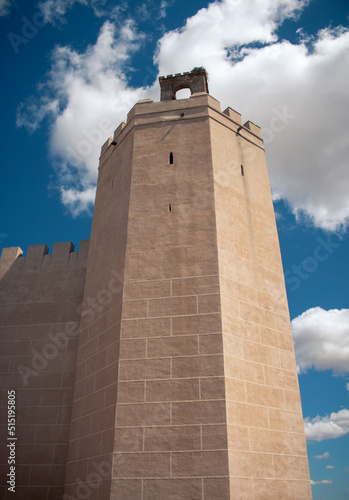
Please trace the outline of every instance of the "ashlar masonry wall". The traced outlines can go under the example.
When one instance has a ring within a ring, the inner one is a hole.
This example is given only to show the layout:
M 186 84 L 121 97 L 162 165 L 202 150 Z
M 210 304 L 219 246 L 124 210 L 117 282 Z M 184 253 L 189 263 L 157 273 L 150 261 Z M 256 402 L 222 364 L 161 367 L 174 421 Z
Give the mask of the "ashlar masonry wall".
M 52 500 L 62 498 L 68 445 L 80 318 L 89 240 L 80 241 L 79 253 L 74 252 L 72 242 L 56 243 L 50 256 L 46 245 L 29 246 L 26 257 L 22 257 L 22 251 L 18 248 L 4 248 L 0 261 L 0 305 L 1 325 L 0 329 L 1 405 L 1 477 L 0 496 L 5 499 Z M 16 390 L 16 486 L 15 495 L 7 489 L 6 479 L 9 469 L 7 462 L 7 390 Z

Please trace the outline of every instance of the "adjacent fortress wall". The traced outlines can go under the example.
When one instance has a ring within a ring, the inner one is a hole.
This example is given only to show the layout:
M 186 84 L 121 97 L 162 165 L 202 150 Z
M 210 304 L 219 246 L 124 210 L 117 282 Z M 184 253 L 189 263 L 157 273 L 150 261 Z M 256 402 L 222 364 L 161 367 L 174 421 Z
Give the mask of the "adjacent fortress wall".
M 74 246 L 69 242 L 55 244 L 50 256 L 46 245 L 29 246 L 26 258 L 22 257 L 20 248 L 4 248 L 0 261 L 0 314 L 2 320 L 0 330 L 1 402 L 1 479 L 0 496 L 5 499 L 13 497 L 13 493 L 7 491 L 6 479 L 9 469 L 7 462 L 8 451 L 6 447 L 7 427 L 7 390 L 16 389 L 16 499 L 54 500 L 61 497 L 63 490 L 71 414 L 72 398 L 75 377 L 76 357 L 81 309 L 87 258 L 88 240 L 80 242 L 79 253 L 74 252 Z

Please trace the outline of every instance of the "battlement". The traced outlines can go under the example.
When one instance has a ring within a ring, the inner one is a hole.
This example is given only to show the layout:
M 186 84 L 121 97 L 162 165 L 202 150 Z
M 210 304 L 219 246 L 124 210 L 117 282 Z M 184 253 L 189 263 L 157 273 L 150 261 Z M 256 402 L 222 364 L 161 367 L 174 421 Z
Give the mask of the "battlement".
M 209 94 L 200 92 L 191 95 L 189 99 L 169 100 L 155 102 L 151 99 L 144 99 L 139 101 L 132 107 L 127 116 L 127 122 L 123 121 L 115 130 L 113 136 L 109 137 L 102 147 L 100 157 L 101 161 L 100 166 L 116 147 L 117 148 L 124 138 L 133 128 L 131 127 L 164 121 L 191 120 L 205 116 L 209 116 L 219 121 L 232 130 L 243 139 L 253 143 L 263 149 L 263 142 L 261 128 L 250 120 L 242 124 L 241 114 L 229 107 L 222 112 L 220 102 Z M 167 77 L 159 77 L 167 79 L 172 77 L 172 74 Z
M 27 255 L 23 258 L 23 250 L 19 247 L 13 247 L 3 248 L 0 260 L 0 280 L 10 268 L 27 272 L 31 272 L 37 270 L 44 271 L 62 269 L 81 269 L 86 267 L 89 240 L 81 240 L 79 247 L 79 252 L 75 252 L 73 242 L 64 242 L 54 243 L 53 247 L 52 254 L 49 254 L 49 248 L 44 244 L 32 245 L 28 246 Z

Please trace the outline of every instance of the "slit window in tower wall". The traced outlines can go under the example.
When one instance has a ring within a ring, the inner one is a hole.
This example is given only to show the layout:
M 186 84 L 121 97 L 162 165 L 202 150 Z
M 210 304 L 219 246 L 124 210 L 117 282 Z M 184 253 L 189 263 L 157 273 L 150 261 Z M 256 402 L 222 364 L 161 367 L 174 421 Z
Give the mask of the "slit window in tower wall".
M 170 152 L 169 159 L 169 163 L 172 164 L 173 164 L 173 152 Z
M 171 212 L 172 211 L 172 207 L 170 203 L 169 205 L 169 211 Z
M 241 175 L 244 176 L 244 168 L 242 164 L 241 167 Z

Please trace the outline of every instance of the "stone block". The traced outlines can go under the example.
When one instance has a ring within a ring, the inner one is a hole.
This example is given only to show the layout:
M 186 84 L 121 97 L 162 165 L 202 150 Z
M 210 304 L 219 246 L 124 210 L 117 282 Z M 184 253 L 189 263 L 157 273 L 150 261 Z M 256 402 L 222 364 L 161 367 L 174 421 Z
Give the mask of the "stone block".
M 228 446 L 227 431 L 227 425 L 202 425 L 202 450 L 226 450 Z
M 172 455 L 172 473 L 174 477 L 180 477 L 224 476 L 228 475 L 228 455 L 227 451 L 201 451 L 196 452 L 174 452 Z
M 119 382 L 117 392 L 117 403 L 139 402 L 143 402 L 145 397 L 145 384 L 142 380 L 142 382 Z
M 266 384 L 275 387 L 279 387 L 288 390 L 298 391 L 298 380 L 297 373 L 294 371 L 287 370 L 270 366 L 264 366 L 264 370 L 265 382 Z
M 121 381 L 132 380 L 141 380 L 164 379 L 170 378 L 170 358 L 161 358 L 159 359 L 151 359 L 129 360 L 121 360 L 119 368 L 119 378 Z
M 220 299 L 220 295 L 218 294 L 209 294 L 205 295 L 202 295 L 198 296 L 198 312 L 199 314 L 220 312 L 221 308 Z
M 268 500 L 271 498 L 281 498 L 287 500 L 294 500 L 294 488 L 293 483 L 285 480 L 265 479 L 255 479 L 253 483 L 253 488 L 254 498 L 260 500 Z
M 200 391 L 202 400 L 219 399 L 225 399 L 225 383 L 224 378 L 210 376 L 210 377 L 200 379 Z
M 191 379 L 147 381 L 146 384 L 146 402 L 165 401 L 174 401 L 197 400 L 200 398 L 199 391 L 199 380 L 191 378 Z
M 237 450 L 246 451 L 250 451 L 250 444 L 249 433 L 250 429 L 248 427 L 244 427 L 235 425 L 230 425 L 230 423 L 227 427 L 227 439 L 229 448 L 229 451 Z
M 260 334 L 259 325 L 247 322 L 237 318 L 226 315 L 223 310 L 222 320 L 223 326 L 223 332 L 231 335 L 237 337 L 256 342 L 260 342 Z
M 179 316 L 193 314 L 197 314 L 197 301 L 195 296 L 185 296 L 181 297 L 177 297 L 160 299 L 149 299 L 148 314 L 149 317 L 174 316 Z
M 247 381 L 255 382 L 263 384 L 264 382 L 264 373 L 262 364 L 229 356 L 225 356 L 224 358 L 225 374 L 227 377 Z
M 265 406 L 278 408 L 282 409 L 286 407 L 285 406 L 284 391 L 280 389 L 272 387 L 268 387 L 260 384 L 255 384 L 248 382 L 245 383 L 246 393 L 246 399 L 247 403 L 256 404 L 261 406 Z
M 134 500 L 138 499 L 142 497 L 142 479 L 112 479 L 111 485 L 110 498 L 120 499 L 130 499 Z M 104 498 L 109 498 L 107 496 Z
M 209 477 L 203 479 L 204 489 L 204 500 L 214 500 L 218 498 L 223 500 L 229 498 L 229 477 L 215 477 L 207 478 Z M 237 498 L 235 495 L 231 498 Z
M 125 319 L 142 318 L 146 318 L 147 316 L 147 301 L 145 300 L 134 300 L 130 301 L 124 301 L 122 307 L 122 318 Z
M 253 479 L 249 478 L 235 477 L 229 477 L 230 489 L 230 498 L 238 500 L 254 500 L 253 491 Z
M 204 333 L 217 333 L 222 331 L 221 318 L 220 314 L 200 314 L 202 315 L 184 316 L 180 316 L 172 318 L 172 329 L 173 335 L 184 335 Z
M 146 339 L 131 339 L 129 340 L 123 339 L 120 344 L 120 359 L 124 359 L 145 358 L 146 356 Z
M 219 281 L 218 276 L 200 276 L 196 277 L 184 278 L 172 279 L 172 296 L 187 295 L 215 294 L 219 292 Z
M 263 327 L 261 327 L 261 342 L 262 344 L 293 352 L 293 340 L 292 335 L 275 330 Z
M 124 428 L 116 428 L 114 432 L 114 452 L 133 452 L 142 451 L 143 447 L 143 437 L 144 429 L 141 427 L 128 427 Z
M 201 446 L 200 426 L 159 426 L 157 427 L 145 427 L 144 450 L 147 451 L 168 451 L 191 450 L 200 450 Z
M 304 427 L 302 415 L 303 414 L 294 412 L 276 409 L 269 409 L 270 429 L 277 430 L 285 432 L 292 432 L 300 434 L 304 432 Z
M 270 328 L 275 328 L 275 323 L 274 312 L 270 311 L 260 308 L 241 302 L 240 305 L 240 315 L 241 319 Z
M 121 329 L 121 338 L 140 338 L 155 337 L 166 336 L 170 335 L 170 317 L 165 317 L 161 318 L 139 319 L 123 321 Z
M 203 377 L 219 376 L 223 376 L 223 357 L 219 355 L 212 355 L 210 356 L 197 356 L 177 357 L 172 359 L 172 378 L 178 378 Z
M 170 425 L 170 403 L 147 403 L 145 404 L 123 404 L 117 405 L 116 416 L 116 422 L 117 426 L 125 426 L 146 425 L 150 426 L 155 425 Z
M 295 480 L 294 482 L 293 480 L 295 495 L 295 500 L 305 500 L 309 499 L 310 500 L 314 497 L 312 497 L 312 492 L 310 482 L 310 480 L 303 481 L 299 480 Z
M 148 452 L 143 453 L 124 453 L 121 460 L 113 466 L 113 478 L 128 478 L 151 477 L 170 477 L 170 453 Z
M 223 349 L 222 334 L 209 334 L 207 335 L 199 335 L 199 354 L 203 355 L 208 354 L 223 354 Z
M 226 423 L 225 405 L 225 401 L 216 400 L 218 401 L 179 402 L 172 403 L 172 422 L 177 425 L 200 424 L 209 424 Z
M 282 432 L 271 431 L 264 429 L 250 429 L 250 441 L 251 451 L 258 452 L 265 452 L 282 454 L 286 453 L 290 453 L 290 435 L 286 433 Z
M 227 421 L 229 425 L 246 426 L 250 427 L 267 429 L 269 426 L 268 409 L 265 407 L 258 406 L 250 404 L 246 404 L 238 402 L 227 401 L 226 405 L 227 407 Z
M 175 495 L 178 499 L 183 498 L 189 498 L 192 500 L 202 500 L 202 482 L 200 478 L 186 479 L 188 478 L 182 478 L 176 479 L 173 478 L 169 479 L 147 479 L 143 480 L 143 500 L 160 500 L 171 499 Z M 134 500 L 138 499 L 139 497 L 134 497 Z
M 271 478 L 274 476 L 273 457 L 271 454 L 261 453 L 255 453 L 235 450 L 235 451 L 229 453 L 229 464 L 230 474 L 233 476 L 260 478 Z
M 145 297 L 150 298 L 157 298 L 170 297 L 171 291 L 171 284 L 170 280 L 162 280 L 160 281 L 153 281 L 137 282 L 125 283 L 124 288 L 124 300 L 130 300 L 141 299 Z
M 183 337 L 173 337 L 157 339 L 148 339 L 147 344 L 147 354 L 149 358 L 152 358 L 168 356 L 183 356 L 198 355 L 198 336 L 185 336 Z
M 296 480 L 308 480 L 309 476 L 308 462 L 306 457 L 293 456 L 281 455 L 274 455 L 273 459 L 274 461 L 275 474 L 279 477 Z

